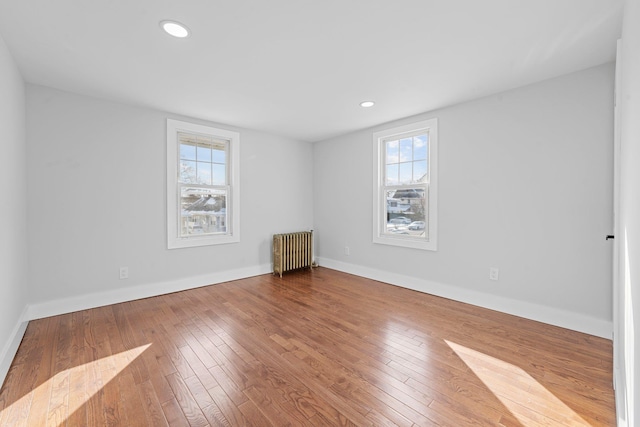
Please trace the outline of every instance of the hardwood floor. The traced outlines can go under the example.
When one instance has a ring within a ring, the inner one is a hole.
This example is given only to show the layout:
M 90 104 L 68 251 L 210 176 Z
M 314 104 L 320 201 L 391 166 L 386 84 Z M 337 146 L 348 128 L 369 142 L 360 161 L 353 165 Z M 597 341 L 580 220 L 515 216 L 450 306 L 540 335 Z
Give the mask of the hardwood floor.
M 267 275 L 33 321 L 29 326 L 0 394 L 0 426 L 93 426 L 97 425 L 146 426 L 330 426 L 334 425 L 427 426 L 499 425 L 512 426 L 563 425 L 615 426 L 611 341 L 325 269 L 320 269 L 290 273 L 283 278 Z

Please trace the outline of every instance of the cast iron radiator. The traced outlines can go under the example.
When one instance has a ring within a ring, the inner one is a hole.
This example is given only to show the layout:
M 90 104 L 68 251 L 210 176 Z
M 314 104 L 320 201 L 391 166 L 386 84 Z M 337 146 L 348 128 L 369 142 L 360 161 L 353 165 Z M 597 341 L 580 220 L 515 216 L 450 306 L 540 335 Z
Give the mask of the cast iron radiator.
M 283 272 L 294 270 L 307 267 L 313 268 L 313 230 L 307 231 L 273 235 L 273 274 L 278 274 L 282 277 Z

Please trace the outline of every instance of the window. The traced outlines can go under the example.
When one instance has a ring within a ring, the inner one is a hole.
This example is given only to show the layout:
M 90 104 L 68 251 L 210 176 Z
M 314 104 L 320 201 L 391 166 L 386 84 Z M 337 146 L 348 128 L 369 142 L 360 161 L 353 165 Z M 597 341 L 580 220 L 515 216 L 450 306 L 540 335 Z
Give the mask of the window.
M 169 249 L 239 242 L 239 133 L 206 126 L 168 119 L 167 124 L 167 225 Z
M 437 118 L 374 133 L 373 137 L 374 153 L 374 207 L 373 242 L 378 243 L 437 251 Z

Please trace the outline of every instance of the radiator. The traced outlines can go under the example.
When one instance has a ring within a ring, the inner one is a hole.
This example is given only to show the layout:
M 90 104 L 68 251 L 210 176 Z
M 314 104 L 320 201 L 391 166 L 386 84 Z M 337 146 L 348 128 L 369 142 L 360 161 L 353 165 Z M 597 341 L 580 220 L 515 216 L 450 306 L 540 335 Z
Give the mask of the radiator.
M 284 272 L 307 267 L 313 268 L 313 230 L 309 231 L 273 235 L 273 274 L 279 274 L 281 278 Z

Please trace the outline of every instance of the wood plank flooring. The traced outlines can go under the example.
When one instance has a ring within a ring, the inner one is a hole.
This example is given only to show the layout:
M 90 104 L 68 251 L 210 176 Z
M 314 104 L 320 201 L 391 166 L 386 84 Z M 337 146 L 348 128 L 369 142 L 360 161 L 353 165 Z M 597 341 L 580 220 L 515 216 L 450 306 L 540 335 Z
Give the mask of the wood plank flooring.
M 31 322 L 0 393 L 0 426 L 370 426 L 462 426 L 466 425 L 495 426 L 614 426 L 615 416 L 612 382 L 612 347 L 610 341 L 318 267 L 313 271 L 290 272 L 283 278 L 267 275 L 38 320 Z

